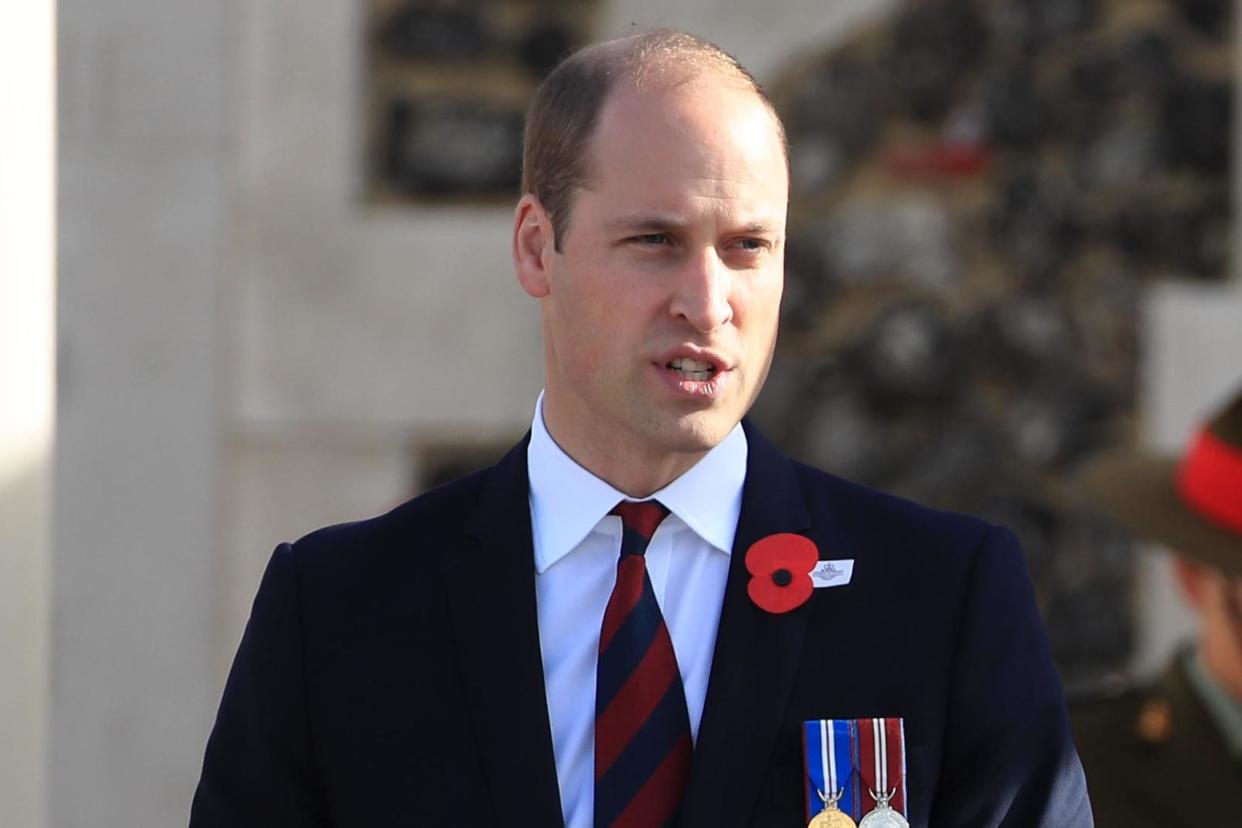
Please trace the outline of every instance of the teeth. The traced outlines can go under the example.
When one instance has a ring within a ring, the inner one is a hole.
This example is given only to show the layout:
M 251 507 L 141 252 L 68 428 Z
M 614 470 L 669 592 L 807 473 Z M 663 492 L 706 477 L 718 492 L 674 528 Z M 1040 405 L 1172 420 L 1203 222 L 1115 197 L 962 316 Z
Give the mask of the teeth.
M 715 369 L 712 363 L 691 358 L 675 358 L 668 363 L 668 368 L 674 370 L 685 379 L 696 382 L 709 382 L 715 373 Z
M 713 371 L 713 367 L 711 363 L 690 358 L 676 358 L 669 363 L 669 367 L 680 372 L 695 373 L 703 373 L 705 372 L 709 374 Z

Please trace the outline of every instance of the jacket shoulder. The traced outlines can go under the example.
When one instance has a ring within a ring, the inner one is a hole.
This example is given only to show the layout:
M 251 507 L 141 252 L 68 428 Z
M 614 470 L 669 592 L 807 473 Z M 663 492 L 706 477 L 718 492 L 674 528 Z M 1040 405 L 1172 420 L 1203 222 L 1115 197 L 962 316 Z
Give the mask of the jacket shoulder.
M 1069 706 L 1076 739 L 1086 762 L 1090 759 L 1094 765 L 1098 761 L 1152 764 L 1164 756 L 1182 764 L 1190 759 L 1190 753 L 1212 753 L 1223 758 L 1228 752 L 1217 726 L 1188 678 L 1184 652 L 1176 656 L 1161 676 L 1149 682 L 1131 685 L 1083 699 L 1075 699 Z
M 412 556 L 419 558 L 458 541 L 478 502 L 493 466 L 455 480 L 405 501 L 384 514 L 366 519 L 327 526 L 309 533 L 292 544 L 292 551 L 300 570 L 331 573 L 342 568 L 356 569 L 369 564 L 382 566 L 386 561 L 407 560 Z
M 990 536 L 999 536 L 1009 545 L 1017 545 L 1009 530 L 976 517 L 933 508 L 853 482 L 796 461 L 791 461 L 796 469 L 808 510 L 814 520 L 829 521 L 837 528 L 852 535 L 869 538 L 886 547 L 895 550 L 902 546 L 937 555 L 968 556 Z

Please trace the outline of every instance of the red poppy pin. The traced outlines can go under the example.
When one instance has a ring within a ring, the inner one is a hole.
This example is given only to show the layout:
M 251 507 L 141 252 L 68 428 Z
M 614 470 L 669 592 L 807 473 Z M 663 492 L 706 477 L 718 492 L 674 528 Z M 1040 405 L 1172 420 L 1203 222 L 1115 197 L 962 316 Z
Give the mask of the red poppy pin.
M 814 591 L 810 573 L 819 561 L 818 549 L 810 539 L 793 533 L 778 533 L 762 538 L 749 548 L 745 556 L 745 566 L 752 576 L 747 587 L 749 596 L 755 604 L 765 611 L 776 614 L 788 612 L 802 605 Z

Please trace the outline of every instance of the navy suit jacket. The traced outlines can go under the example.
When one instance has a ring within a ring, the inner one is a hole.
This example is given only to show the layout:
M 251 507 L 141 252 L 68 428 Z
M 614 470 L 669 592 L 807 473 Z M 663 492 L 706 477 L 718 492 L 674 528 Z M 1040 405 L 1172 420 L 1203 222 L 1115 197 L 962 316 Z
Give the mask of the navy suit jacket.
M 797 464 L 776 451 L 748 424 L 749 456 L 743 500 L 692 772 L 679 823 L 682 828 L 806 825 L 801 722 L 821 718 L 905 717 L 910 825 L 1089 827 L 1092 823 L 1082 771 L 1071 739 L 1064 702 L 1018 544 L 1008 531 L 971 518 L 932 511 Z M 324 529 L 275 550 L 265 574 L 223 695 L 192 808 L 191 826 L 561 826 L 562 820 L 538 639 L 525 440 L 495 466 L 416 498 L 380 518 Z M 748 598 L 744 553 L 755 541 L 778 531 L 800 533 L 814 540 L 823 559 L 855 559 L 850 585 L 816 590 L 808 602 L 784 615 L 769 614 Z

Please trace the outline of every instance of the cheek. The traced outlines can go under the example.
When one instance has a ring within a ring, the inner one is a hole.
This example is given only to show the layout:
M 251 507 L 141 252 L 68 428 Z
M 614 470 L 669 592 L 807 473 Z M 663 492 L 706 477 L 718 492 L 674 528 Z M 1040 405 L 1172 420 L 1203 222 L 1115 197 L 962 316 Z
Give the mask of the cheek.
M 575 374 L 581 374 L 585 366 L 595 361 L 594 349 L 596 344 L 591 334 L 592 320 L 579 308 L 566 303 L 557 308 L 554 334 L 556 347 L 559 354 L 559 360 L 566 369 Z
M 757 341 L 767 341 L 775 337 L 783 288 L 783 280 L 778 273 L 758 278 L 745 285 L 743 298 L 734 314 L 740 317 L 739 323 L 747 327 L 751 336 Z
M 584 291 L 580 289 L 562 291 L 550 309 L 552 316 L 552 332 L 562 371 L 580 380 L 616 375 L 617 367 L 626 353 L 632 353 L 634 349 L 624 329 L 624 311 L 622 302 L 609 299 L 606 293 L 598 291 Z

